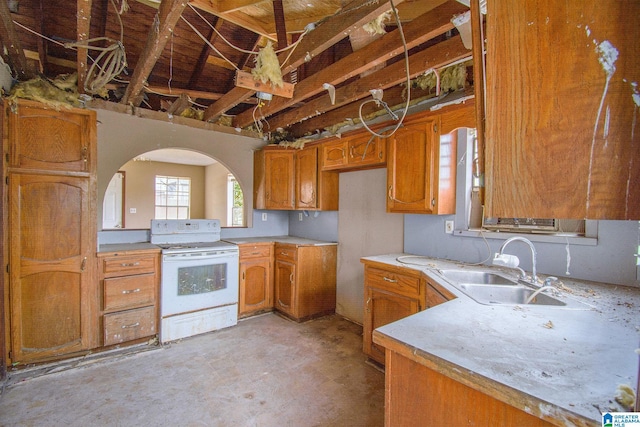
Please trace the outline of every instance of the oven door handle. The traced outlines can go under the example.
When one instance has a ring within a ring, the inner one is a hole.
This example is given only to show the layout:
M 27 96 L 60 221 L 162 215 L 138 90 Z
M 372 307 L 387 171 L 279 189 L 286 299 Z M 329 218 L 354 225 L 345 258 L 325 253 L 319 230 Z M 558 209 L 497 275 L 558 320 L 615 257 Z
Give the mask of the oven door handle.
M 165 254 L 163 257 L 163 262 L 180 262 L 199 261 L 216 259 L 229 258 L 238 258 L 238 252 L 225 252 L 223 253 L 209 254 L 198 256 L 186 256 L 178 254 Z

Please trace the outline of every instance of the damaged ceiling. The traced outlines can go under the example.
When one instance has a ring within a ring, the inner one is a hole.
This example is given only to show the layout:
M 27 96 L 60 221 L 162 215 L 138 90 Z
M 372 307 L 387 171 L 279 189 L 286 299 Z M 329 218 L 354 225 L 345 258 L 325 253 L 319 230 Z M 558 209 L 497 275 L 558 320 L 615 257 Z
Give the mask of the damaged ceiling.
M 10 67 L 14 80 L 24 82 L 36 77 L 51 81 L 62 75 L 77 73 L 77 86 L 67 81 L 62 89 L 77 91 L 81 100 L 103 100 L 101 105 L 119 105 L 164 112 L 222 125 L 271 133 L 278 129 L 286 129 L 288 138 L 296 138 L 330 129 L 360 116 L 369 117 L 384 108 L 381 102 L 371 102 L 371 89 L 384 89 L 383 100 L 390 106 L 398 108 L 407 103 L 406 83 L 409 78 L 428 83 L 412 87 L 410 95 L 411 100 L 435 96 L 439 89 L 469 92 L 473 77 L 468 70 L 471 50 L 466 47 L 451 19 L 468 11 L 468 7 L 454 0 L 377 1 L 365 0 L 128 0 L 0 0 L 0 35 L 3 46 L 2 58 Z M 461 64 L 448 78 L 440 73 L 424 77 L 425 71 L 440 70 L 451 64 Z M 282 83 L 262 77 L 274 68 L 281 73 Z M 273 46 L 278 62 L 268 61 L 269 46 Z

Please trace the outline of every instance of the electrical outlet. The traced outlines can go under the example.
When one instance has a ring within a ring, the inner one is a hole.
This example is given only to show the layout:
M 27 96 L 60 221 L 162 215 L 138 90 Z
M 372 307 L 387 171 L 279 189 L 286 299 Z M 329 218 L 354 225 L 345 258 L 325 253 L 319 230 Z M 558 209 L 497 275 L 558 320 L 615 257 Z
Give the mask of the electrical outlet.
M 299 221 L 303 221 L 303 214 L 301 211 L 299 214 Z
M 265 212 L 263 213 L 262 214 L 262 221 L 267 221 L 267 213 Z
M 137 212 L 136 208 L 130 208 L 129 210 L 130 214 L 135 214 Z
M 454 221 L 452 220 L 446 220 L 445 223 L 445 233 L 450 234 L 452 234 L 454 230 Z

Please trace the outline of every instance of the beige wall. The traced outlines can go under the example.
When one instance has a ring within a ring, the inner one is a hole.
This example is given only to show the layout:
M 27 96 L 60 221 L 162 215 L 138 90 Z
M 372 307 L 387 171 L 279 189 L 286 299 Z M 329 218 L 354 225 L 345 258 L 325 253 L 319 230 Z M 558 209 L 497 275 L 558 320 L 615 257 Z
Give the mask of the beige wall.
M 142 229 L 149 228 L 150 220 L 154 218 L 155 175 L 164 175 L 191 178 L 190 218 L 205 218 L 205 168 L 201 166 L 195 166 L 149 161 L 140 162 L 130 161 L 120 170 L 125 171 L 125 219 L 124 226 L 128 229 Z M 135 209 L 136 213 L 131 213 L 130 209 Z
M 247 225 L 252 227 L 253 199 L 253 152 L 266 144 L 263 140 L 235 134 L 233 129 L 212 130 L 196 128 L 166 121 L 143 118 L 133 115 L 98 109 L 98 201 L 98 229 L 102 230 L 102 208 L 105 191 L 113 175 L 130 160 L 146 152 L 164 148 L 180 148 L 193 150 L 207 155 L 219 161 L 236 177 L 244 193 L 245 214 Z M 167 118 L 161 113 L 156 113 L 157 116 Z
M 222 226 L 227 225 L 227 199 L 228 171 L 223 165 L 216 163 L 205 168 L 205 198 L 206 202 L 205 209 L 205 218 L 213 218 L 220 219 Z

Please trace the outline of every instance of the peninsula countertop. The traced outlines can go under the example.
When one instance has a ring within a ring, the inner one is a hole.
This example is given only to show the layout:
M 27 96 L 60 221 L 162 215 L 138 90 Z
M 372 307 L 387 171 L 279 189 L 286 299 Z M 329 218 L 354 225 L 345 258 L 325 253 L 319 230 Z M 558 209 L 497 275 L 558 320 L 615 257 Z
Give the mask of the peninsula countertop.
M 377 344 L 402 351 L 420 363 L 449 377 L 538 417 L 565 425 L 601 425 L 601 412 L 625 410 L 615 401 L 618 385 L 626 384 L 635 389 L 638 381 L 638 350 L 640 337 L 640 289 L 636 288 L 561 278 L 565 297 L 588 304 L 582 309 L 569 309 L 550 306 L 518 305 L 486 305 L 478 303 L 454 287 L 439 274 L 438 270 L 448 268 L 494 271 L 516 278 L 515 272 L 504 268 L 470 265 L 451 261 L 401 254 L 364 257 L 362 262 L 377 263 L 420 270 L 430 279 L 454 293 L 457 298 L 374 330 L 373 339 Z

